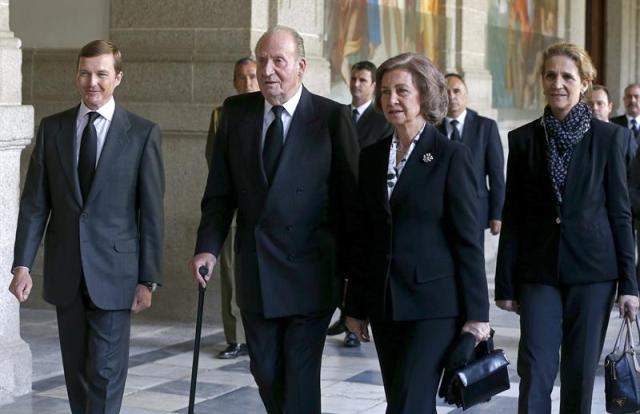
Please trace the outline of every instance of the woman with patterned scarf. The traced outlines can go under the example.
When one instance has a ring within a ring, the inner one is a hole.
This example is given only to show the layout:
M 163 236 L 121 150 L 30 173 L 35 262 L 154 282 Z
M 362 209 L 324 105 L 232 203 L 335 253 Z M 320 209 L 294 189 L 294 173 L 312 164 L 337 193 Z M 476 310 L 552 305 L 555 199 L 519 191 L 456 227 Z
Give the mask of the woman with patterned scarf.
M 595 374 L 603 344 L 612 302 L 616 294 L 622 316 L 634 319 L 638 309 L 638 290 L 634 267 L 634 247 L 623 150 L 624 132 L 622 128 L 595 119 L 582 99 L 597 74 L 585 50 L 573 44 L 554 44 L 545 50 L 541 69 L 542 84 L 547 103 L 542 117 L 509 133 L 509 147 L 506 196 L 497 265 L 495 298 L 498 308 L 519 313 L 521 333 L 517 367 L 520 378 L 519 413 L 545 414 L 551 412 L 551 394 L 559 365 L 561 383 L 560 414 L 590 414 Z

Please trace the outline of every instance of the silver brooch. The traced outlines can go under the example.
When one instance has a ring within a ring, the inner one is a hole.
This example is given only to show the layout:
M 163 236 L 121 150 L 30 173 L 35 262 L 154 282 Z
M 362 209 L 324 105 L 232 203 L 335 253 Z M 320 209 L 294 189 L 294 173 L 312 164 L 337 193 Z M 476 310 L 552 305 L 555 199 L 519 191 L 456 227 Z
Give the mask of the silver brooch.
M 422 162 L 427 163 L 429 163 L 433 161 L 434 159 L 433 155 L 430 153 L 425 153 L 422 158 Z

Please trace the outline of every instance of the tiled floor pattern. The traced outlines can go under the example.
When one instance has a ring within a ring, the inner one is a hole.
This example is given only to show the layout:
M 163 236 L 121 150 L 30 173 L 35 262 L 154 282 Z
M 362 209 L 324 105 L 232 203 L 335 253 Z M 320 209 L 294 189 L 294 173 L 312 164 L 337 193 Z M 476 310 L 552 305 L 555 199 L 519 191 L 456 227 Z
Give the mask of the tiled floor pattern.
M 192 357 L 194 325 L 153 323 L 134 318 L 129 372 L 121 414 L 187 413 Z M 384 394 L 379 369 L 373 344 L 363 344 L 362 348 L 350 349 L 341 347 L 341 337 L 328 337 L 324 353 L 322 372 L 322 413 L 345 414 L 365 413 L 370 414 L 383 414 L 385 410 Z M 217 360 L 214 355 L 225 346 L 220 326 L 206 326 L 203 333 L 196 399 L 196 412 L 218 414 L 265 414 L 254 382 L 249 372 L 249 362 L 247 357 L 231 360 Z M 61 366 L 54 311 L 24 309 L 21 314 L 22 336 L 30 344 L 33 355 L 33 393 L 18 398 L 11 404 L 0 406 L 0 414 L 60 414 L 69 412 Z M 468 410 L 470 414 L 516 413 L 518 380 L 515 370 L 515 357 L 519 333 L 516 316 L 492 308 L 492 324 L 496 331 L 496 344 L 505 350 L 512 363 L 509 368 L 512 388 L 488 402 Z M 594 393 L 593 413 L 605 413 L 602 369 L 600 369 Z M 610 349 L 620 321 L 613 312 L 605 351 Z M 438 413 L 459 413 L 463 411 L 440 403 Z M 557 414 L 558 390 L 557 386 L 553 393 L 554 410 Z

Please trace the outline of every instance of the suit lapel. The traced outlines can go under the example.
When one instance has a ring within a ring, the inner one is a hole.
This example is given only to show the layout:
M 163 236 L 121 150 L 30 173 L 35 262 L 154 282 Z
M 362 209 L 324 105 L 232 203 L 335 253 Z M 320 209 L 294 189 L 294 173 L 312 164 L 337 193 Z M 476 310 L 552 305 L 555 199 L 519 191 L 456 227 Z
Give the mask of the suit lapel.
M 569 164 L 564 190 L 562 196 L 564 200 L 574 200 L 574 192 L 584 187 L 578 184 L 580 178 L 584 174 L 579 174 L 579 171 L 589 167 L 592 163 L 592 139 L 594 124 L 592 121 L 590 128 L 585 134 L 580 143 L 576 145 Z M 566 205 L 569 203 L 563 203 Z
M 79 184 L 77 172 L 76 147 L 75 141 L 76 135 L 75 126 L 77 113 L 79 106 L 76 107 L 66 112 L 61 124 L 61 129 L 57 132 L 56 141 L 58 153 L 70 190 L 79 206 L 83 205 Z
M 110 179 L 115 167 L 116 161 L 128 143 L 130 139 L 128 132 L 130 125 L 126 112 L 120 107 L 116 105 L 114 113 L 104 144 L 98 163 L 86 204 L 90 203 L 100 191 L 103 185 Z
M 423 176 L 430 171 L 437 163 L 439 158 L 438 149 L 436 138 L 436 131 L 433 126 L 427 125 L 421 135 L 403 169 L 390 198 L 390 203 L 391 207 L 400 202 L 415 188 L 413 184 L 417 178 Z M 431 161 L 423 160 L 426 155 L 431 155 Z
M 392 137 L 389 137 L 382 140 L 377 146 L 375 151 L 372 156 L 373 171 L 371 171 L 372 181 L 376 186 L 375 190 L 376 198 L 378 198 L 385 210 L 390 214 L 391 211 L 389 201 L 387 181 L 387 177 L 390 151 Z
M 295 162 L 301 158 L 305 150 L 309 150 L 308 146 L 312 144 L 312 139 L 319 130 L 319 125 L 320 119 L 315 115 L 311 94 L 303 87 L 301 97 L 290 124 L 282 151 L 279 158 L 278 165 L 271 188 L 277 186 L 279 181 L 279 177 L 287 171 L 292 172 L 288 165 Z
M 463 127 L 463 132 L 461 138 L 463 143 L 469 145 L 473 141 L 474 137 L 470 136 L 477 130 L 476 121 L 476 115 L 472 110 L 467 109 L 467 113 L 465 121 Z
M 250 175 L 257 177 L 257 182 L 263 190 L 268 189 L 268 184 L 263 165 L 262 152 L 263 143 L 262 142 L 262 126 L 264 118 L 264 98 L 259 92 L 255 94 L 255 101 L 248 105 L 240 123 L 237 126 L 239 139 L 246 140 L 246 144 L 243 149 L 246 163 L 246 168 L 254 168 Z

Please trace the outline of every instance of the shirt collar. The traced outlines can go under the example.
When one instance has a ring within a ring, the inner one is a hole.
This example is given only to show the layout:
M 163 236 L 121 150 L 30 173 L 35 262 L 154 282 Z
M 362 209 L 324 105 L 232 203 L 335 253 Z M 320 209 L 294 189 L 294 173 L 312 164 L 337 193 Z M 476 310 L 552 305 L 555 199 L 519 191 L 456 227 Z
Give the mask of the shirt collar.
M 297 92 L 286 102 L 282 105 L 289 116 L 293 117 L 294 113 L 301 98 L 302 88 L 302 83 L 299 87 Z M 267 115 L 271 110 L 274 105 L 271 104 L 265 99 L 264 115 Z
M 78 116 L 79 120 L 80 119 L 90 112 L 98 112 L 101 116 L 109 121 L 111 121 L 113 117 L 115 110 L 115 101 L 112 96 L 109 101 L 101 107 L 95 110 L 88 108 L 81 100 Z
M 362 105 L 356 107 L 355 108 L 353 104 L 350 105 L 352 109 L 356 109 L 357 110 L 359 115 L 362 115 L 368 108 L 372 103 L 372 100 L 370 100 L 368 101 Z
M 464 125 L 467 113 L 467 112 L 466 108 L 457 118 L 446 117 L 446 120 L 448 124 L 454 119 L 456 119 L 459 123 L 460 125 Z
M 636 117 L 635 118 L 627 114 L 625 114 L 626 118 L 627 118 L 627 122 L 630 123 L 632 119 L 635 119 L 637 124 L 640 126 L 640 115 Z
M 426 121 L 416 135 L 412 138 L 411 143 L 416 143 L 419 141 L 422 134 L 427 124 L 427 122 Z M 392 143 L 396 144 L 399 143 L 399 136 L 398 138 L 397 133 L 394 129 L 394 131 L 392 139 Z

